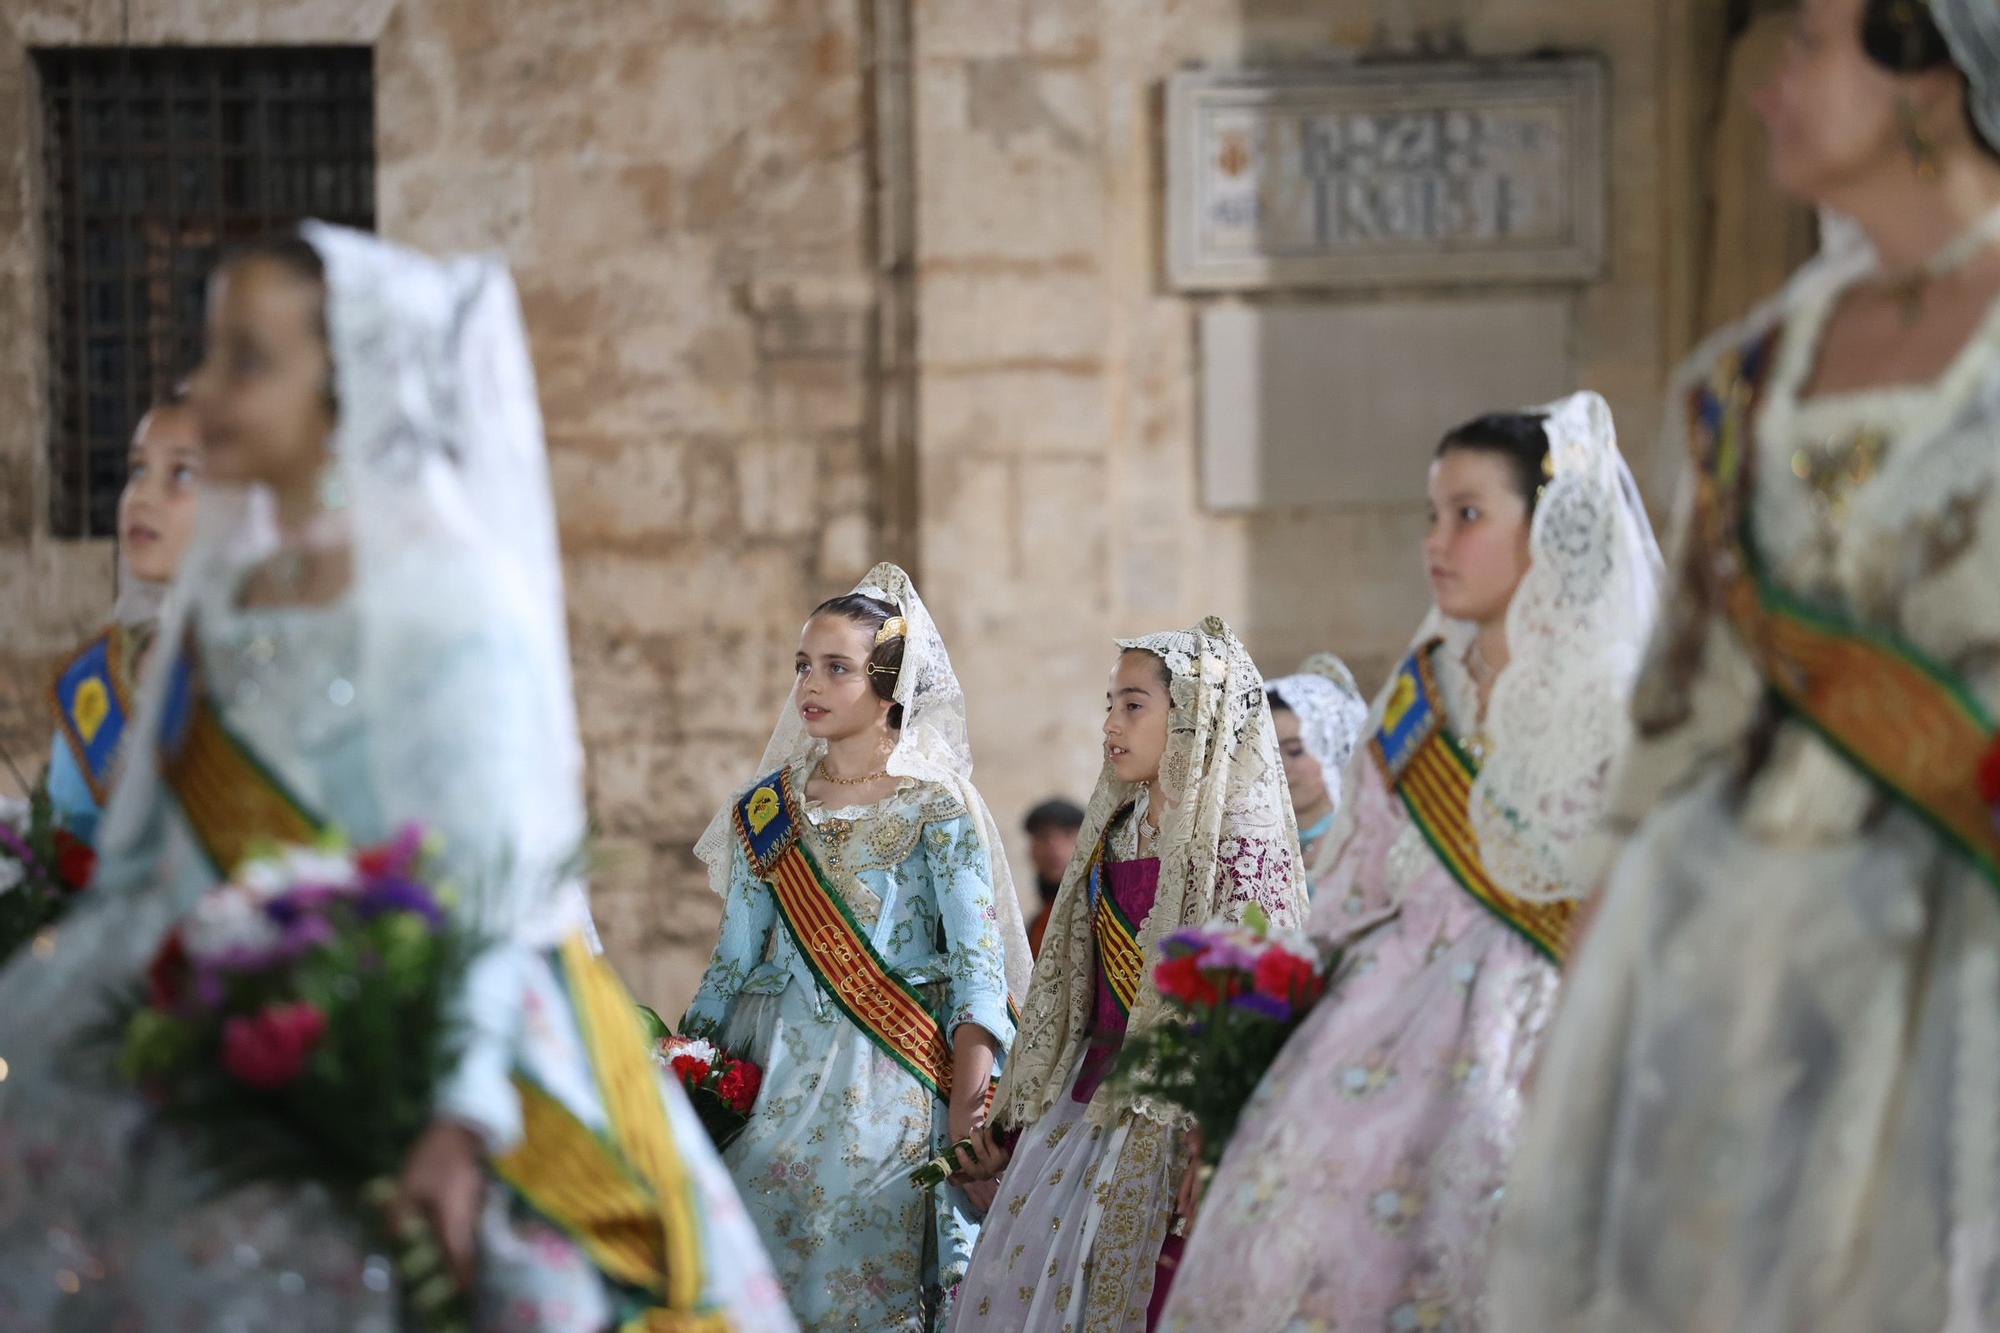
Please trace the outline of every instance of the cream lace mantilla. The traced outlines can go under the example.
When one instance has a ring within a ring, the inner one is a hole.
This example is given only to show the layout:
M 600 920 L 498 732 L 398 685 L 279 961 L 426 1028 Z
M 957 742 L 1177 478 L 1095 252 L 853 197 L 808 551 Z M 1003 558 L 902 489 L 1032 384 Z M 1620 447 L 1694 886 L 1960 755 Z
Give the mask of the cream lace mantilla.
M 1155 903 L 1138 936 L 1149 974 L 1131 1011 L 1128 1033 L 1141 1032 L 1164 1019 L 1162 1003 L 1149 978 L 1161 939 L 1176 929 L 1220 918 L 1240 919 L 1248 905 L 1258 904 L 1276 926 L 1299 927 L 1307 909 L 1297 832 L 1262 677 L 1226 623 L 1213 617 L 1191 629 L 1118 642 L 1120 649 L 1149 651 L 1165 662 L 1172 680 L 1168 746 L 1161 768 L 1160 873 Z M 1119 780 L 1107 764 L 1092 795 L 1075 856 L 1058 893 L 995 1108 L 996 1122 L 1017 1126 L 1033 1124 L 1060 1096 L 1088 1036 L 1097 967 L 1086 882 L 1089 859 L 1113 816 L 1143 790 Z M 1108 1125 L 1129 1111 L 1172 1125 L 1178 1118 L 1164 1107 L 1126 1101 L 1109 1085 L 1099 1092 L 1088 1113 L 1095 1124 Z

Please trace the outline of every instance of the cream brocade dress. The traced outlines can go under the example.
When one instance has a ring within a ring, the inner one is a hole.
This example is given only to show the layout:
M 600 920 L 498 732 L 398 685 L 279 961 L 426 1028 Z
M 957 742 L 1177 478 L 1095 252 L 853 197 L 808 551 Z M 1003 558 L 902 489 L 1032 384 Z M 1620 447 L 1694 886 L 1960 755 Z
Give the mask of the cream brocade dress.
M 2000 1327 L 2000 893 L 1916 815 L 1883 795 L 1797 720 L 1776 720 L 1734 632 L 1682 577 L 1666 619 L 1707 628 L 1703 652 L 1675 654 L 1664 631 L 1640 685 L 1638 715 L 1653 737 L 1631 755 L 1614 802 L 1630 832 L 1594 929 L 1569 977 L 1510 1184 L 1493 1282 L 1498 1327 L 1513 1333 L 1731 1330 L 1735 1333 L 1931 1333 Z M 1755 535 L 1773 577 L 1788 591 L 1897 636 L 1964 679 L 1990 711 L 2000 704 L 2000 304 L 1946 374 L 1931 386 L 1800 400 L 1838 283 L 1797 287 L 1753 425 Z M 1730 343 L 1744 347 L 1776 321 L 1768 316 Z M 1688 548 L 1686 567 L 1720 553 Z

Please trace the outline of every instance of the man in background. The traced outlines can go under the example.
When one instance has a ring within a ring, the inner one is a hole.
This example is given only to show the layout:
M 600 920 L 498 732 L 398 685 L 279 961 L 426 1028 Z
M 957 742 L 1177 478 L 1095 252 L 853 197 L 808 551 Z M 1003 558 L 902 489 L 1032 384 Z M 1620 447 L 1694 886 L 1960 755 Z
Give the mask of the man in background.
M 1032 953 L 1038 956 L 1042 941 L 1064 873 L 1075 854 L 1084 814 L 1082 809 L 1068 800 L 1058 798 L 1043 802 L 1030 811 L 1025 823 L 1040 899 L 1040 907 L 1027 932 Z

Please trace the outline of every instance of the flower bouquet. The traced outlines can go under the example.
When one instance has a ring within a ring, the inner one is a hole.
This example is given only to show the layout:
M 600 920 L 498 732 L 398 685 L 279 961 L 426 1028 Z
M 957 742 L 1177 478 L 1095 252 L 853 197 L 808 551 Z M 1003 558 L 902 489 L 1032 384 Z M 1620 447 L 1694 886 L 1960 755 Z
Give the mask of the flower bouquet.
M 1271 929 L 1263 913 L 1253 905 L 1241 925 L 1217 922 L 1178 931 L 1165 939 L 1153 979 L 1171 1014 L 1170 1020 L 1127 1038 L 1113 1075 L 1135 1096 L 1176 1107 L 1192 1116 L 1202 1131 L 1202 1160 L 1211 1167 L 1219 1162 L 1243 1108 L 1287 1039 L 1325 990 L 1335 960 L 1300 932 Z
M 120 1000 L 106 1031 L 121 1077 L 143 1090 L 158 1118 L 182 1134 L 219 1193 L 256 1182 L 317 1183 L 368 1217 L 378 1217 L 408 1151 L 433 1116 L 434 1094 L 463 1046 L 449 1008 L 478 946 L 447 914 L 448 895 L 432 880 L 424 835 L 413 827 L 385 845 L 353 852 L 336 842 L 272 850 L 245 860 L 230 881 L 209 892 L 159 948 L 141 984 Z M 422 1329 L 465 1328 L 464 1299 L 420 1225 L 392 1236 L 410 1312 Z
M 96 870 L 96 855 L 88 844 L 55 825 L 53 809 L 44 790 L 38 787 L 29 800 L 0 802 L 0 962 L 58 920 L 74 895 L 87 887 Z
M 762 1067 L 746 1058 L 728 1053 L 708 1037 L 674 1034 L 654 1010 L 640 1005 L 642 1019 L 653 1043 L 654 1063 L 678 1079 L 718 1151 L 727 1147 L 745 1128 L 761 1087 Z

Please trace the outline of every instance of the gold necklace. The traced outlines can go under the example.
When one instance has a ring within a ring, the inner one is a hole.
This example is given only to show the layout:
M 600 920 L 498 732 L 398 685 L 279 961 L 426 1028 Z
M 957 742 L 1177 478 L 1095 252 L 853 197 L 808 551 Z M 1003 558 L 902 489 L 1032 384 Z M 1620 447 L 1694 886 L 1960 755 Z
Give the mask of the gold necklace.
M 1914 266 L 1896 271 L 1883 271 L 1876 280 L 1881 290 L 1898 304 L 1903 325 L 1910 328 L 1920 320 L 1929 290 L 1938 281 L 1966 267 L 2000 237 L 2000 210 L 1995 210 L 1979 220 L 1931 256 Z
M 890 776 L 885 769 L 874 773 L 852 778 L 844 778 L 836 777 L 827 770 L 825 760 L 821 759 L 816 767 L 816 775 L 832 785 L 843 787 L 853 787 L 884 779 Z

